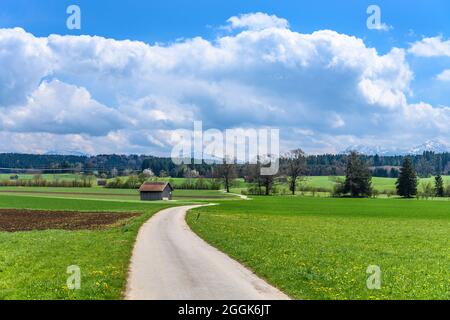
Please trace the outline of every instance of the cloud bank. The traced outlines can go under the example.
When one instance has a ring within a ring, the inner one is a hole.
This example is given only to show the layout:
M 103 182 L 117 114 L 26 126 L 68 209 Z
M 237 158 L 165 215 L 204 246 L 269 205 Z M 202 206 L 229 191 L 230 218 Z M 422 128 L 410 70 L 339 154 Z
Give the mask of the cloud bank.
M 407 54 L 431 56 L 430 46 L 445 55 L 447 44 L 440 39 L 422 41 L 408 49 L 394 48 L 383 56 L 373 48 L 367 47 L 362 39 L 325 29 L 307 35 L 290 30 L 288 20 L 262 13 L 233 16 L 228 21 L 229 33 L 211 41 L 199 37 L 165 45 L 152 45 L 137 41 L 121 41 L 94 36 L 69 36 L 51 35 L 40 39 L 22 29 L 0 29 L 0 140 L 0 151 L 43 152 L 61 147 L 92 153 L 150 153 L 160 155 L 169 154 L 178 129 L 192 129 L 193 120 L 202 120 L 206 129 L 249 128 L 269 127 L 280 128 L 282 149 L 301 147 L 312 153 L 337 152 L 352 144 L 373 144 L 400 147 L 409 147 L 429 138 L 449 135 L 450 108 L 433 106 L 427 103 L 409 104 L 413 73 L 405 58 Z

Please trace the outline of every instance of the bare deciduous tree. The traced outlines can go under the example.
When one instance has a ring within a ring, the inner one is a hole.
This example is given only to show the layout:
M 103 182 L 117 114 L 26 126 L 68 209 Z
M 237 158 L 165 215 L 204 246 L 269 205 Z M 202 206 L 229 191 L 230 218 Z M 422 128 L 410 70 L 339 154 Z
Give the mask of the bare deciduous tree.
M 261 177 L 262 183 L 265 189 L 265 194 L 266 196 L 270 195 L 273 189 L 274 182 L 275 178 L 275 176 L 271 175 L 265 176 L 261 175 Z
M 219 178 L 222 182 L 223 183 L 227 193 L 230 193 L 230 188 L 234 179 L 236 178 L 236 165 L 234 164 L 227 163 L 227 161 L 225 161 L 217 167 L 215 171 L 215 177 Z
M 282 169 L 289 178 L 290 179 L 289 184 L 290 190 L 294 196 L 296 191 L 297 186 L 297 182 L 299 178 L 306 174 L 306 156 L 304 152 L 300 149 L 296 149 L 286 153 L 281 159 Z
M 268 158 L 258 158 L 257 164 L 251 165 L 248 166 L 247 175 L 248 179 L 253 185 L 252 187 L 254 194 L 261 195 L 270 195 L 273 191 L 276 175 L 261 175 L 261 168 L 267 164 Z

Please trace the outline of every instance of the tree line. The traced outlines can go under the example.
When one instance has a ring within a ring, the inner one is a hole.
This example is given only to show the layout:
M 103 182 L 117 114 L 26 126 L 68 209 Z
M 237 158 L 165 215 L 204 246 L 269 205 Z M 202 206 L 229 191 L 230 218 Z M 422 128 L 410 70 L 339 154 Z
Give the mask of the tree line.
M 334 194 L 340 196 L 363 197 L 369 197 L 375 194 L 372 184 L 372 176 L 368 165 L 364 158 L 355 152 L 351 152 L 347 159 L 345 178 L 343 182 L 336 184 Z M 411 158 L 406 157 L 403 161 L 395 184 L 397 195 L 404 198 L 413 198 L 419 195 L 418 188 L 418 178 L 416 169 Z M 446 196 L 443 178 L 439 173 L 435 178 L 434 185 L 430 183 L 425 184 L 422 195 L 428 197 L 442 197 Z
M 201 177 L 213 178 L 221 164 L 181 165 L 175 165 L 172 159 L 142 155 L 98 155 L 94 156 L 56 155 L 44 155 L 5 153 L 0 155 L 0 172 L 7 173 L 17 173 L 17 169 L 30 170 L 37 170 L 41 173 L 82 172 L 89 174 L 103 175 L 109 177 L 125 175 L 130 172 L 140 172 L 146 169 L 150 169 L 158 176 L 163 177 L 168 176 L 176 178 L 186 177 L 194 169 Z M 425 152 L 421 155 L 401 156 L 375 156 L 360 155 L 361 159 L 367 164 L 373 177 L 388 177 L 397 178 L 405 158 L 409 158 L 418 176 L 425 177 L 450 174 L 450 153 L 436 154 L 432 152 Z M 336 155 L 327 154 L 323 155 L 303 155 L 306 167 L 306 174 L 310 176 L 341 176 L 345 175 L 347 164 L 347 155 L 340 154 Z M 248 175 L 248 164 L 236 165 L 235 173 L 238 177 L 242 178 Z M 10 170 L 4 168 L 11 168 Z
M 267 176 L 262 175 L 260 169 L 263 164 L 259 163 L 255 165 L 247 165 L 245 179 L 249 186 L 247 190 L 247 194 L 260 195 L 269 195 L 274 193 L 275 181 L 280 182 L 287 182 L 290 191 L 294 196 L 298 188 L 303 179 L 308 173 L 307 157 L 301 149 L 297 149 L 289 152 L 283 155 L 280 160 L 280 170 L 277 175 Z M 372 185 L 372 172 L 367 158 L 355 152 L 351 152 L 345 159 L 345 168 L 344 172 L 345 178 L 342 180 L 336 179 L 333 194 L 334 196 L 347 197 L 367 197 L 376 196 L 377 194 Z M 412 198 L 418 196 L 418 177 L 416 169 L 411 158 L 405 157 L 399 169 L 398 176 L 396 182 L 396 192 L 398 196 L 406 198 Z M 439 174 L 435 177 L 434 186 L 429 183 L 424 185 L 422 195 L 426 197 L 441 197 L 448 196 L 449 190 L 445 189 L 442 176 Z M 218 171 L 218 176 L 222 181 L 228 192 L 233 180 L 236 176 L 236 165 L 223 164 Z

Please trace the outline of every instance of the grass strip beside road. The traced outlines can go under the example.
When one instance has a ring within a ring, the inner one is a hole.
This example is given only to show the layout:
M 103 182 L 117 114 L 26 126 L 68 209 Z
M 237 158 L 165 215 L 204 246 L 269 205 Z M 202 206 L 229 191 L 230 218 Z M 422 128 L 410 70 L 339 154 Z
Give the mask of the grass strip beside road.
M 450 208 L 446 202 L 391 199 L 348 199 L 281 197 L 254 197 L 253 201 L 224 202 L 219 205 L 197 209 L 189 214 L 187 220 L 192 229 L 208 242 L 233 257 L 294 298 L 303 299 L 450 299 Z M 365 272 L 370 265 L 380 266 L 382 273 L 382 290 L 369 290 L 366 285 L 369 275 Z

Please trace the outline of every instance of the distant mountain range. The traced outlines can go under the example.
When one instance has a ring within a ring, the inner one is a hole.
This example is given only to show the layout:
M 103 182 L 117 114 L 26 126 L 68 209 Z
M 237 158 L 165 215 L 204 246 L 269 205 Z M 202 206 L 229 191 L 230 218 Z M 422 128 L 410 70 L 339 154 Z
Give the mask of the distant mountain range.
M 422 154 L 427 151 L 431 151 L 437 153 L 445 153 L 450 152 L 450 145 L 444 143 L 437 140 L 429 140 L 424 143 L 409 149 L 391 148 L 387 148 L 379 146 L 374 146 L 356 145 L 350 146 L 341 152 L 341 154 L 346 154 L 351 151 L 355 151 L 362 154 L 367 155 L 393 156 L 396 155 L 418 155 Z
M 437 153 L 450 153 L 450 145 L 442 142 L 438 140 L 428 140 L 422 144 L 421 144 L 409 149 L 391 148 L 386 148 L 381 146 L 355 145 L 350 146 L 338 154 L 347 154 L 351 151 L 355 151 L 361 154 L 368 155 L 393 156 L 416 155 L 420 155 L 427 151 L 431 151 Z M 87 157 L 91 156 L 91 155 L 78 150 L 68 149 L 62 149 L 60 150 L 54 150 L 44 153 L 44 155 L 57 155 L 78 156 Z
M 380 146 L 373 146 L 357 145 L 353 145 L 340 152 L 340 154 L 347 154 L 353 151 L 355 151 L 361 154 L 368 155 L 379 155 L 388 156 L 395 155 L 399 154 L 399 151 L 391 150 L 384 148 Z
M 52 150 L 45 153 L 43 154 L 46 155 L 61 155 L 72 156 L 76 156 L 89 157 L 90 155 L 80 151 L 76 150 L 71 150 L 67 149 L 69 150 Z
M 432 151 L 436 153 L 443 153 L 450 152 L 450 146 L 441 142 L 434 140 L 429 140 L 424 143 L 409 150 L 408 154 L 421 154 L 426 151 Z

